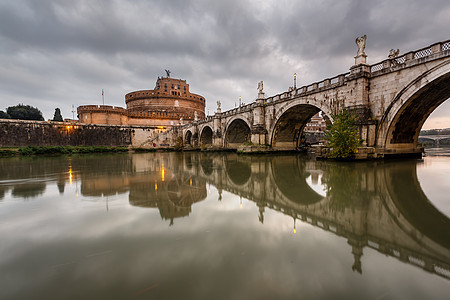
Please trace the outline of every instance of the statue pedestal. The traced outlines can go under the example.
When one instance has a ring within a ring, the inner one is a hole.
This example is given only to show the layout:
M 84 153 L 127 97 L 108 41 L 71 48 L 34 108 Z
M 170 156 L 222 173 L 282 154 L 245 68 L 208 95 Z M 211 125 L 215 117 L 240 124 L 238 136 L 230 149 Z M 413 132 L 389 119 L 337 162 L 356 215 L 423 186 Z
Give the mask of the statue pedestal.
M 364 53 L 361 54 L 356 56 L 355 59 L 355 65 L 366 64 L 366 61 L 367 55 Z

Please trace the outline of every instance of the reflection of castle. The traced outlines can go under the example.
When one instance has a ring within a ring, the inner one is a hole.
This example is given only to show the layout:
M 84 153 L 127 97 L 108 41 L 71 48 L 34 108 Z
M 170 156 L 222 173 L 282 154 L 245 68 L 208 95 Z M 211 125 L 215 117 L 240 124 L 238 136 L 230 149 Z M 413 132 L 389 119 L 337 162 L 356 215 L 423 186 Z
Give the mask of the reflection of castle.
M 103 105 L 86 105 L 77 107 L 77 111 L 80 122 L 85 123 L 100 124 L 123 125 L 140 125 L 162 127 L 169 127 L 180 124 L 180 118 L 186 122 L 190 122 L 194 120 L 196 114 L 198 118 L 205 118 L 205 101 L 204 97 L 190 92 L 189 87 L 185 80 L 171 78 L 167 77 L 158 77 L 155 90 L 143 90 L 131 92 L 125 95 L 126 109 L 119 107 L 115 107 Z
M 161 216 L 165 220 L 170 220 L 170 224 L 173 225 L 173 219 L 188 216 L 191 212 L 192 205 L 205 199 L 207 195 L 206 190 L 206 181 L 193 178 L 188 176 L 185 177 L 171 176 L 169 169 L 167 173 L 169 179 L 162 181 L 159 176 L 140 176 L 131 181 L 129 199 L 130 204 L 134 206 L 152 208 L 158 208 Z
M 111 195 L 129 192 L 129 202 L 132 206 L 151 208 L 158 208 L 161 216 L 164 220 L 170 220 L 172 225 L 175 218 L 188 216 L 191 212 L 191 206 L 195 203 L 206 199 L 206 181 L 195 177 L 186 175 L 179 167 L 180 164 L 177 157 L 172 156 L 163 158 L 155 158 L 153 154 L 142 154 L 129 157 L 128 155 L 121 160 L 110 161 L 108 165 L 117 165 L 120 172 L 117 173 L 105 170 L 104 176 L 92 176 L 88 173 L 81 173 L 81 191 L 84 196 L 92 196 Z M 112 170 L 117 169 L 113 167 Z

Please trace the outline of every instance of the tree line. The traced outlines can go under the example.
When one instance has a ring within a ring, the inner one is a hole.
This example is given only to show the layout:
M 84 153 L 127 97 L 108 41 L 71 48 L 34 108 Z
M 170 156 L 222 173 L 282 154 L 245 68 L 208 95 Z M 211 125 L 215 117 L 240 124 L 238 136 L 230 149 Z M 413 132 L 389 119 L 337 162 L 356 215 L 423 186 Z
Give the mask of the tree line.
M 37 108 L 29 105 L 19 104 L 17 105 L 8 107 L 5 112 L 0 109 L 0 119 L 13 119 L 26 120 L 30 120 L 45 121 L 41 111 Z M 55 111 L 54 116 L 52 120 L 62 122 L 63 120 L 60 109 L 56 107 Z

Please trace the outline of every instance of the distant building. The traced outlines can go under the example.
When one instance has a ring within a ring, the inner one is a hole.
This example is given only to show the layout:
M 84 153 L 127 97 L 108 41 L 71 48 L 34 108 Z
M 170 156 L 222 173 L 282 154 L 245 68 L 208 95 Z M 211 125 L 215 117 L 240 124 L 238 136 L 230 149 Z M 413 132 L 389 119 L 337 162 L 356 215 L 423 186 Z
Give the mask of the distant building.
M 307 123 L 304 129 L 304 132 L 310 133 L 323 132 L 326 130 L 326 122 L 324 118 L 322 116 L 322 112 L 319 112 L 312 117 L 309 123 Z
M 171 78 L 167 77 L 158 77 L 155 89 L 151 90 L 143 90 L 131 92 L 125 95 L 126 108 L 103 105 L 89 105 L 79 106 L 77 110 L 79 121 L 83 123 L 121 125 L 138 125 L 153 126 L 166 129 L 179 124 L 182 119 L 183 124 L 194 121 L 195 115 L 200 119 L 205 117 L 205 100 L 203 96 L 189 92 L 189 85 L 185 80 Z

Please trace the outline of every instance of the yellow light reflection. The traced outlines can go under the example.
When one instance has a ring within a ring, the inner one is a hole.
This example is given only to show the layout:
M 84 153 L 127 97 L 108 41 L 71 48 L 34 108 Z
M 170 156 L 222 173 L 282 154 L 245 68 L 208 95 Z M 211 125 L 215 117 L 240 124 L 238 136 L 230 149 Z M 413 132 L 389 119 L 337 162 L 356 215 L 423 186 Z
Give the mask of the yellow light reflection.
M 156 192 L 158 187 L 157 186 L 157 182 L 155 180 L 155 187 L 154 188 Z
M 73 168 L 69 167 L 69 183 L 72 184 L 73 180 L 73 174 L 72 169 Z
M 190 186 L 192 186 L 192 179 L 190 179 Z
M 165 174 L 164 164 L 163 166 L 162 164 L 161 177 L 163 182 L 164 182 Z

